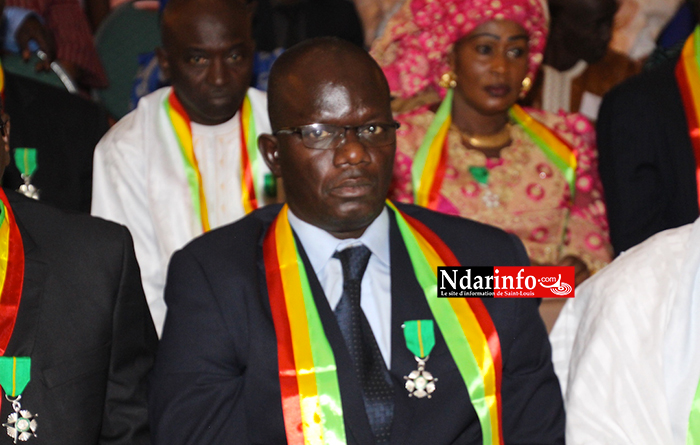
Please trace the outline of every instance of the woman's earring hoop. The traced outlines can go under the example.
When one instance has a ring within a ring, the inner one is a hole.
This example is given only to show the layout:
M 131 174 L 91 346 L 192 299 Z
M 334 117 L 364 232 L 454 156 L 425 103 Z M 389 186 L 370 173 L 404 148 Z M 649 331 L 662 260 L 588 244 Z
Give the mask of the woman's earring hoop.
M 457 86 L 456 75 L 453 71 L 450 71 L 443 74 L 440 79 L 439 84 L 442 88 L 454 88 Z

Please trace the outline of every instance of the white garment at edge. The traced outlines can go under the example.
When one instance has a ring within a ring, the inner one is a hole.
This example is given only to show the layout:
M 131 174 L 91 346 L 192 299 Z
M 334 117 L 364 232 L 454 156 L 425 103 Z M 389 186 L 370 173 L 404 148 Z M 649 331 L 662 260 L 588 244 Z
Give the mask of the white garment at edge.
M 142 98 L 135 110 L 124 117 L 106 134 L 96 147 L 94 159 L 92 202 L 92 214 L 126 225 L 133 237 L 145 292 L 157 331 L 161 334 L 166 311 L 163 295 L 168 263 L 172 254 L 202 232 L 200 215 L 194 211 L 189 184 L 185 172 L 183 157 L 163 105 L 171 91 L 170 86 L 158 90 Z M 202 177 L 211 229 L 232 222 L 245 215 L 241 200 L 240 173 L 240 118 L 238 112 L 230 121 L 214 126 L 192 125 L 194 151 Z M 270 132 L 266 94 L 254 89 L 248 89 L 257 134 Z M 259 156 L 256 197 L 263 197 L 264 175 L 269 172 Z
M 685 444 L 691 404 L 700 380 L 700 219 L 693 224 L 660 233 L 625 253 L 577 289 L 575 298 L 567 302 L 550 336 L 553 350 L 553 362 L 563 390 L 567 415 L 566 438 L 568 444 Z

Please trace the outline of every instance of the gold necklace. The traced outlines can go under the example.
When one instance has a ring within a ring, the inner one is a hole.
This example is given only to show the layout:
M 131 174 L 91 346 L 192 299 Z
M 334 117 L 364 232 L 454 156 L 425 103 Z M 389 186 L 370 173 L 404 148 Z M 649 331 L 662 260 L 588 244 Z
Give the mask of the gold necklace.
M 474 148 L 481 149 L 495 149 L 507 146 L 511 141 L 511 124 L 506 122 L 506 125 L 497 133 L 490 135 L 470 135 L 460 132 L 463 143 L 464 143 Z

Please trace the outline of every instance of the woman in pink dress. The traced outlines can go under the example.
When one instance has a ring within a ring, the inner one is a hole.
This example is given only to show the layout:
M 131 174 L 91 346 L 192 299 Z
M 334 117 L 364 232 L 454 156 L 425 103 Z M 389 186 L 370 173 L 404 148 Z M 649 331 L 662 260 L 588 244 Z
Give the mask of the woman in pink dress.
M 547 34 L 548 19 L 546 6 L 539 0 L 409 0 L 388 24 L 385 34 L 373 44 L 372 53 L 384 70 L 395 98 L 394 105 L 400 125 L 398 137 L 392 198 L 404 202 L 414 202 L 442 212 L 462 216 L 493 225 L 518 235 L 525 245 L 534 265 L 575 265 L 578 283 L 612 260 L 606 215 L 598 173 L 594 130 L 584 117 L 570 114 L 553 114 L 519 107 L 516 102 L 527 90 L 541 62 Z

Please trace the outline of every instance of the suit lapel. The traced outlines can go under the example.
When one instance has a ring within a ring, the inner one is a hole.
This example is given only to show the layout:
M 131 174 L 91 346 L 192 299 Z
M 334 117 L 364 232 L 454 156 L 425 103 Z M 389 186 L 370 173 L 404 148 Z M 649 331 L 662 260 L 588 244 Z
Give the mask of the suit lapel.
M 375 442 L 366 413 L 359 382 L 355 374 L 353 365 L 340 330 L 333 312 L 304 250 L 295 233 L 295 238 L 309 281 L 314 300 L 328 340 L 333 350 L 337 369 L 338 379 L 341 394 L 346 432 L 349 443 L 367 444 L 369 445 Z
M 21 233 L 25 257 L 25 265 L 21 299 L 18 317 L 7 349 L 7 355 L 20 356 L 32 356 L 34 343 L 39 324 L 38 322 L 41 310 L 41 303 L 46 275 L 46 265 L 40 258 L 40 250 L 24 227 L 15 210 L 14 215 Z

